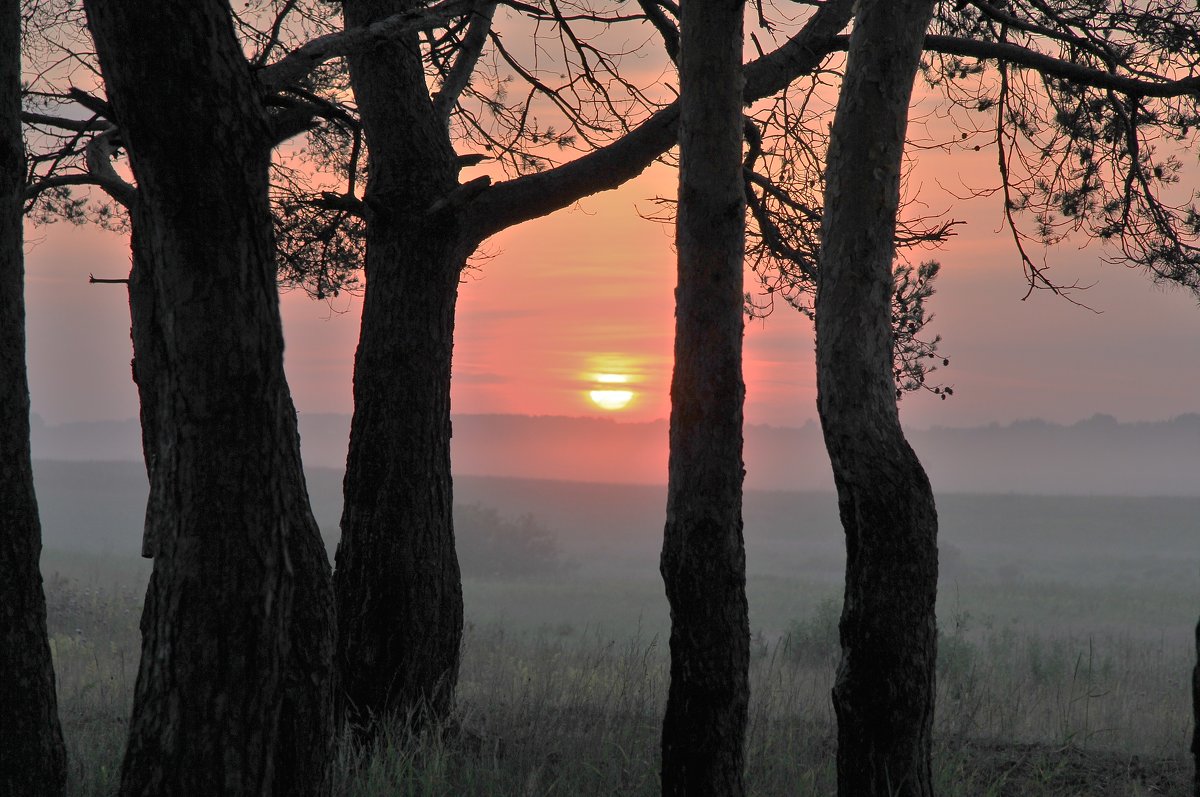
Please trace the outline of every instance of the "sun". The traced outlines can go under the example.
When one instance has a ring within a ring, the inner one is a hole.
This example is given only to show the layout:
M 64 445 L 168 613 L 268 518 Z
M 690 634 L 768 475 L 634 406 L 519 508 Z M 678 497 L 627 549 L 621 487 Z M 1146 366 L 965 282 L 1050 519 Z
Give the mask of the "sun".
M 588 395 L 590 399 L 597 407 L 609 411 L 615 411 L 623 409 L 631 402 L 635 394 L 633 390 L 622 386 L 629 381 L 628 377 L 622 374 L 603 373 L 595 375 L 595 381 L 600 386 L 589 391 Z
M 619 410 L 625 408 L 633 398 L 633 391 L 617 389 L 598 389 L 589 392 L 589 397 L 594 404 L 605 410 Z

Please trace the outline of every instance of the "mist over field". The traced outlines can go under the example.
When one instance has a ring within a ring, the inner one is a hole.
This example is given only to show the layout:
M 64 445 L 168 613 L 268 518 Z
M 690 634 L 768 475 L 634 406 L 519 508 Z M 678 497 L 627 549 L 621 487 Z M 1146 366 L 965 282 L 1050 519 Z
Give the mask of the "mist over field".
M 941 794 L 981 794 L 998 781 L 1010 784 L 997 794 L 1084 794 L 1070 783 L 1110 783 L 1117 795 L 1134 782 L 1168 794 L 1187 778 L 1188 686 L 1200 572 L 1200 415 L 1162 423 L 1122 424 L 1100 416 L 1067 427 L 1033 421 L 1002 427 L 917 432 L 913 435 L 937 490 L 940 545 L 938 700 L 936 727 Z M 455 418 L 455 523 L 467 625 L 458 701 L 477 734 L 508 747 L 497 771 L 542 770 L 549 745 L 564 762 L 605 750 L 653 749 L 665 692 L 669 619 L 658 563 L 664 520 L 665 425 L 515 416 L 468 416 Z M 818 428 L 748 428 L 744 516 L 753 661 L 748 777 L 767 793 L 795 793 L 796 777 L 812 778 L 811 794 L 831 783 L 832 710 L 829 697 L 836 661 L 845 546 Z M 124 737 L 98 729 L 122 728 L 137 670 L 138 617 L 151 562 L 138 556 L 147 488 L 135 422 L 43 425 L 34 421 L 35 475 L 44 535 L 42 566 L 68 737 L 88 739 L 90 760 L 118 760 Z M 346 416 L 300 416 L 311 505 L 332 557 L 341 510 Z M 367 772 L 346 794 L 384 794 L 361 784 L 420 776 L 431 763 L 399 758 L 415 769 L 408 775 Z M 623 775 L 653 791 L 657 766 L 649 760 L 624 764 Z M 93 772 L 97 793 L 112 789 Z
M 1113 628 L 1140 633 L 1188 634 L 1200 579 L 1200 414 L 1160 423 L 1122 424 L 1101 416 L 1065 427 L 1034 420 L 1003 427 L 918 432 L 914 436 L 931 473 L 939 502 L 942 598 L 975 604 L 973 588 L 986 585 L 1037 593 L 1038 585 L 1062 585 L 1104 592 L 1141 588 L 1182 597 L 1178 613 L 1139 600 L 1089 618 L 1085 602 L 1068 610 L 1036 605 L 1039 625 L 1093 632 Z M 564 579 L 574 584 L 622 582 L 636 586 L 620 601 L 598 594 L 591 610 L 573 605 L 559 617 L 531 597 L 528 604 L 514 598 L 521 590 L 506 586 L 501 597 L 468 607 L 468 615 L 554 622 L 570 619 L 601 623 L 640 619 L 657 630 L 667 628 L 658 570 L 666 487 L 649 481 L 661 450 L 663 424 L 621 424 L 602 420 L 469 415 L 456 419 L 456 527 L 464 573 L 468 579 Z M 797 429 L 750 427 L 747 436 L 748 488 L 743 505 L 750 585 L 771 585 L 751 607 L 758 627 L 776 634 L 812 608 L 807 587 L 836 597 L 844 572 L 844 542 L 816 426 Z M 36 473 L 46 550 L 137 557 L 147 487 L 134 422 L 34 426 Z M 329 466 L 343 456 L 346 416 L 302 416 L 303 442 L 312 507 L 332 555 L 336 545 L 341 508 L 342 470 Z M 799 580 L 808 586 L 790 594 L 788 585 Z M 791 482 L 792 490 L 762 489 Z
M 1124 423 L 1102 414 L 1066 426 L 1035 419 L 1010 424 L 963 428 L 910 429 L 906 431 L 937 493 L 1019 493 L 1041 495 L 1200 496 L 1200 414 L 1186 414 L 1167 421 Z M 607 419 L 508 415 L 461 415 L 454 417 L 453 458 L 455 474 L 627 484 L 665 484 L 667 422 L 625 423 Z M 812 422 L 798 428 L 749 425 L 745 431 L 746 486 L 750 489 L 814 491 L 834 489 L 820 428 Z M 140 430 L 135 420 L 48 425 L 34 415 L 32 439 L 34 459 L 78 461 L 141 461 Z M 350 419 L 348 415 L 300 413 L 299 420 L 305 466 L 344 468 Z

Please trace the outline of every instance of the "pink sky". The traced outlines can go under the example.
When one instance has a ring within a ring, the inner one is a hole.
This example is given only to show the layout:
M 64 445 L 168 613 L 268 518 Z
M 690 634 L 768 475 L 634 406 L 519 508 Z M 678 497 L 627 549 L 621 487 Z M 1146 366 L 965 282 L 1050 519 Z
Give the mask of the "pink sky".
M 1099 262 L 1100 250 L 1067 243 L 1047 254 L 1059 282 L 1097 282 L 1079 298 L 1101 313 L 1093 313 L 1041 292 L 1022 302 L 1026 286 L 995 200 L 957 201 L 938 184 L 957 190 L 965 173 L 975 188 L 988 183 L 995 156 L 988 154 L 924 154 L 910 185 L 930 212 L 945 211 L 968 222 L 946 248 L 935 255 L 943 264 L 932 327 L 944 337 L 943 350 L 953 362 L 940 376 L 956 389 L 952 400 L 914 394 L 902 402 L 902 416 L 914 428 L 970 425 L 1032 417 L 1069 422 L 1103 411 L 1124 420 L 1155 420 L 1200 410 L 1200 310 L 1189 293 L 1155 287 L 1141 273 Z M 589 198 L 575 207 L 507 232 L 486 243 L 479 270 L 469 273 L 461 289 L 452 404 L 456 413 L 609 415 L 586 398 L 597 372 L 629 373 L 636 398 L 617 416 L 636 421 L 666 417 L 671 364 L 674 264 L 670 229 L 637 216 L 655 211 L 651 198 L 674 193 L 674 173 L 660 165 L 623 189 Z M 87 285 L 87 275 L 124 276 L 128 270 L 127 244 L 120 236 L 58 225 L 28 231 L 27 253 L 29 358 L 33 409 L 49 422 L 136 417 L 136 395 L 129 377 L 128 307 L 122 286 Z M 295 292 L 283 296 L 288 375 L 300 412 L 350 412 L 352 365 L 361 297 L 345 296 L 326 306 Z M 816 417 L 811 324 L 781 305 L 769 319 L 747 324 L 745 359 L 748 423 L 796 426 Z

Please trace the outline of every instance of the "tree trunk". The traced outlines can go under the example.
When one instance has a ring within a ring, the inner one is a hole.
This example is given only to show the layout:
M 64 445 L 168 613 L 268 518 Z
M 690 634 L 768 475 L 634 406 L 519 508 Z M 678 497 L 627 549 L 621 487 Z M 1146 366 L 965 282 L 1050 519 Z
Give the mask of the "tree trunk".
M 350 73 L 370 153 L 365 299 L 354 376 L 354 409 L 344 490 L 345 500 L 335 579 L 339 618 L 338 661 L 348 717 L 355 728 L 371 731 L 377 721 L 397 718 L 417 728 L 427 720 L 445 718 L 451 710 L 458 671 L 463 621 L 461 578 L 453 539 L 450 461 L 450 370 L 459 273 L 475 243 L 465 244 L 453 203 L 432 214 L 429 207 L 457 185 L 456 157 L 444 122 L 433 113 L 415 34 L 349 59 Z M 387 0 L 347 0 L 344 5 L 347 26 L 363 25 L 415 5 Z
M 929 0 L 862 0 L 858 8 L 828 154 L 822 248 L 816 311 L 819 412 L 835 476 L 848 553 L 844 607 L 840 626 L 843 651 L 832 696 L 838 720 L 838 793 L 846 797 L 932 796 L 931 753 L 936 638 L 935 603 L 937 574 L 936 513 L 930 483 L 900 428 L 892 370 L 891 292 L 894 236 L 908 108 L 924 35 L 934 4 Z
M 1197 664 L 1193 670 L 1192 686 L 1193 706 L 1193 734 L 1191 748 L 1194 760 L 1194 797 L 1200 797 L 1200 621 L 1196 628 L 1196 644 Z
M 41 533 L 31 466 L 28 381 L 26 369 L 23 244 L 23 195 L 25 184 L 25 158 L 20 122 L 20 53 L 21 21 L 19 0 L 4 0 L 0 5 L 0 259 L 0 575 L 0 725 L 3 729 L 0 745 L 0 795 L 61 795 L 65 787 L 66 757 L 57 711 L 54 672 L 47 636 L 45 601 L 40 570 Z
M 708 0 L 690 0 L 682 5 L 680 79 L 680 175 L 677 229 L 678 272 L 667 513 L 661 568 L 671 609 L 671 678 L 662 736 L 662 788 L 664 795 L 743 795 L 744 738 L 748 703 L 749 626 L 745 590 L 745 558 L 742 518 L 742 435 L 744 384 L 742 379 L 744 206 L 742 175 L 742 4 Z
M 267 117 L 233 32 L 228 6 L 215 1 L 88 0 L 86 6 L 108 92 L 139 186 L 133 214 L 135 274 L 131 287 L 135 373 L 154 419 L 145 425 L 151 489 L 146 538 L 155 563 L 142 620 L 143 650 L 120 792 L 126 795 L 217 794 L 320 794 L 328 791 L 327 767 L 332 746 L 331 702 L 332 608 L 328 563 L 309 505 L 300 462 L 295 415 L 282 369 L 282 345 L 267 194 L 270 140 Z

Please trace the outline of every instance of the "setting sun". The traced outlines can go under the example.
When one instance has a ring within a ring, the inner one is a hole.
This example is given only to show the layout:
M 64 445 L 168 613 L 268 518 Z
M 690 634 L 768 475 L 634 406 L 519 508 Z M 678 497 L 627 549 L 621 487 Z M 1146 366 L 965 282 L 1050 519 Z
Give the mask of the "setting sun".
M 601 387 L 590 390 L 588 394 L 591 401 L 601 409 L 613 411 L 623 409 L 630 403 L 634 396 L 634 390 L 617 386 L 626 384 L 629 380 L 628 376 L 620 374 L 603 373 L 596 375 L 595 380 Z

